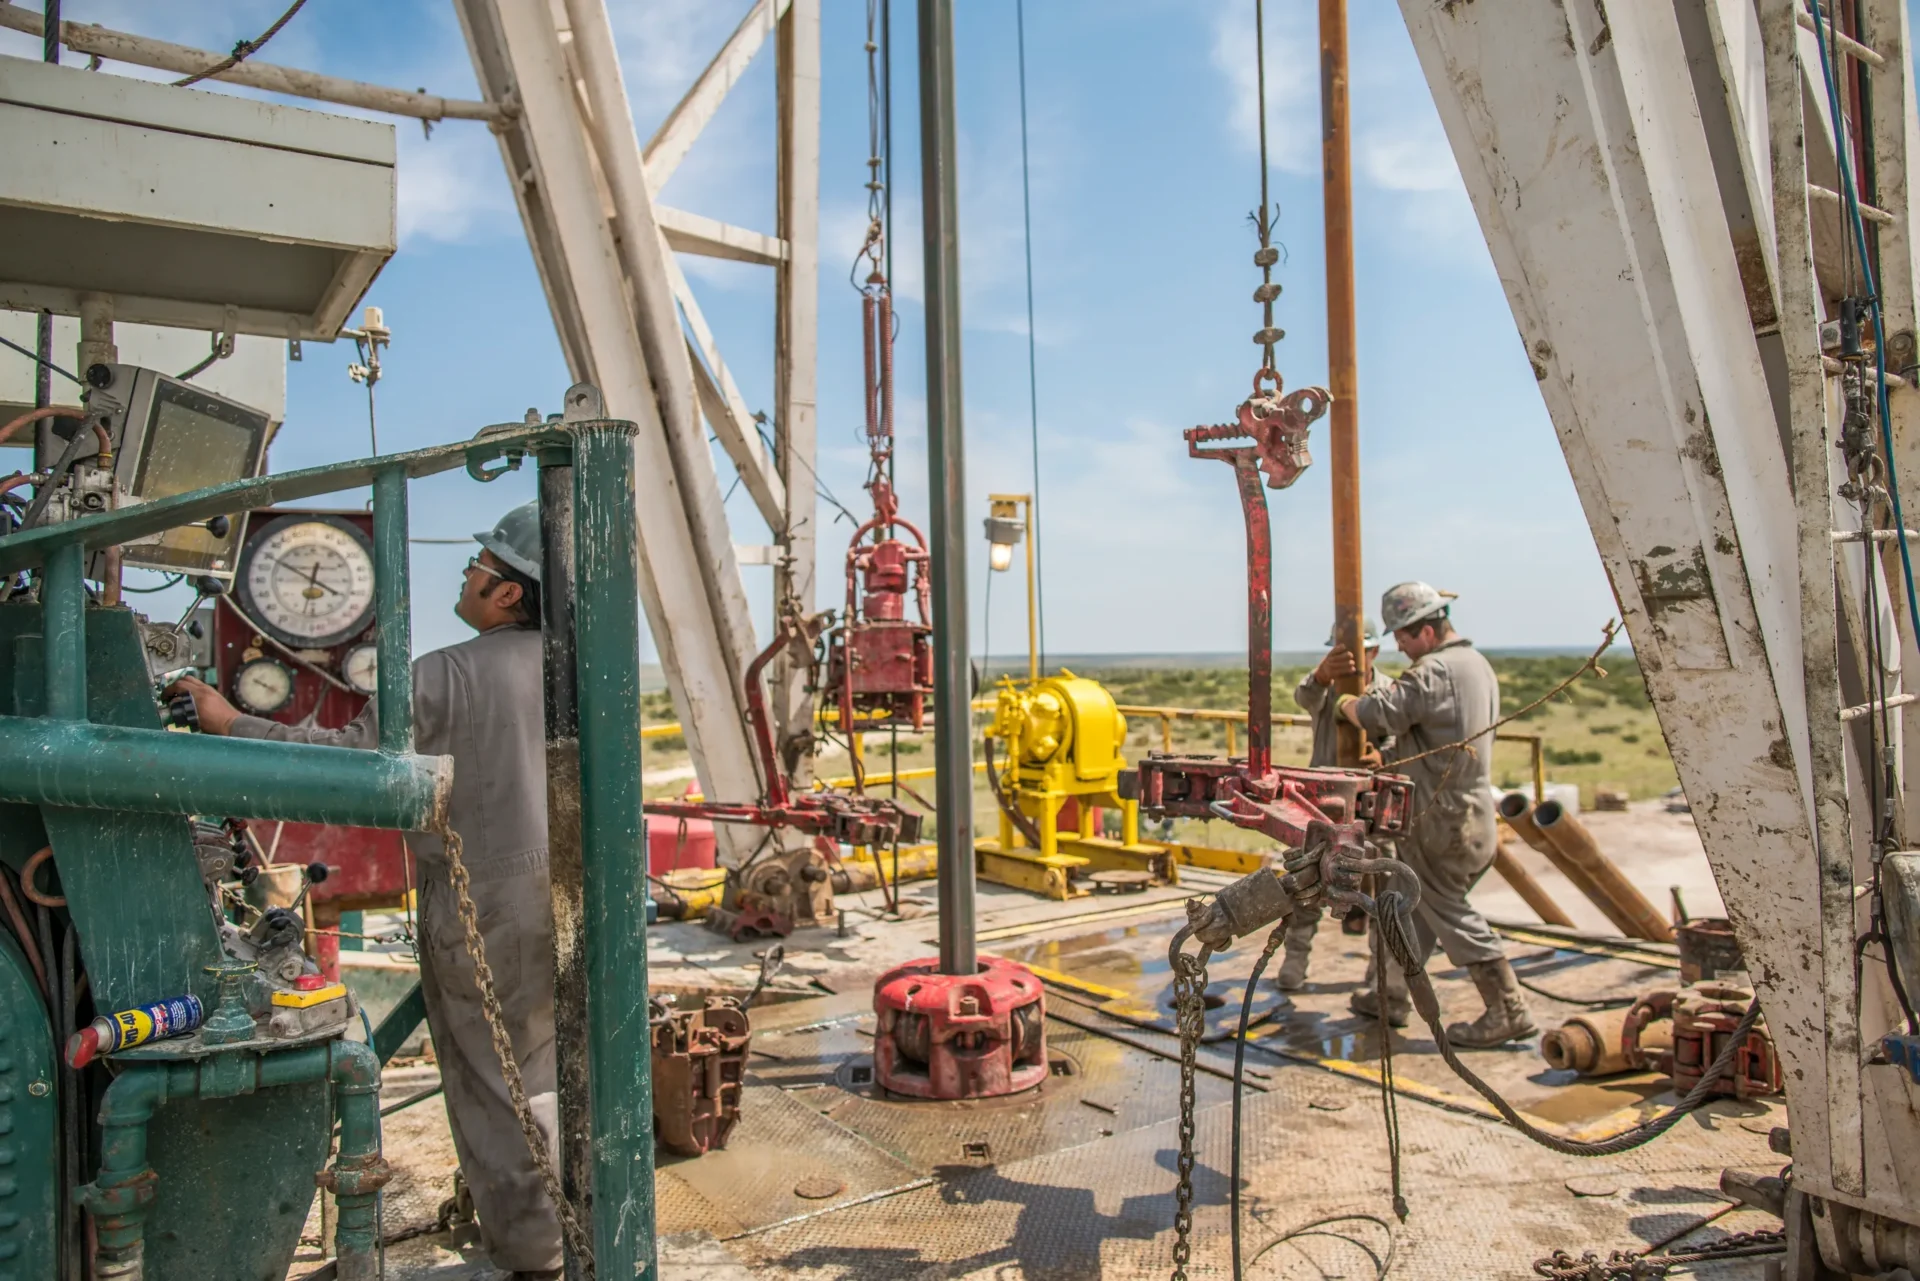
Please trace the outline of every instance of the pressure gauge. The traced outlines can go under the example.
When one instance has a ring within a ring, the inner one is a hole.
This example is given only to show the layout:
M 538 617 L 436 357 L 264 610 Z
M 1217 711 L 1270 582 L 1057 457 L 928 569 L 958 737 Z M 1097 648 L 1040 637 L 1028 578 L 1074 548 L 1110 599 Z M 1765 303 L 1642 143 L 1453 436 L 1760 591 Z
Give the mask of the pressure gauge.
M 235 673 L 233 690 L 236 702 L 245 710 L 255 715 L 266 716 L 279 712 L 291 702 L 296 687 L 293 671 L 274 659 L 262 657 L 243 664 Z
M 235 589 L 239 604 L 263 630 L 292 648 L 325 648 L 348 641 L 366 629 L 374 611 L 374 566 L 370 540 L 350 522 L 335 516 L 289 515 L 273 520 L 249 540 L 241 556 Z
M 371 695 L 376 692 L 378 654 L 376 645 L 369 643 L 356 646 L 347 652 L 341 665 L 341 672 L 345 681 L 360 693 Z

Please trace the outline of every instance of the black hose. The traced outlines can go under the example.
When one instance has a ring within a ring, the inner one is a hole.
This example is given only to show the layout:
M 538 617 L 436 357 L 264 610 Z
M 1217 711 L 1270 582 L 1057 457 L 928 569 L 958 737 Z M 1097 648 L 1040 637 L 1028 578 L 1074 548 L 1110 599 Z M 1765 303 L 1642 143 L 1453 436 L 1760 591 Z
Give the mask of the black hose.
M 1405 969 L 1414 1006 L 1428 1026 L 1443 1059 L 1458 1076 L 1495 1107 L 1508 1124 L 1538 1144 L 1563 1155 L 1593 1157 L 1614 1155 L 1650 1143 L 1710 1099 L 1714 1086 L 1731 1070 L 1735 1057 L 1760 1018 L 1762 1010 L 1757 996 L 1697 1084 L 1669 1111 L 1601 1140 L 1579 1141 L 1562 1138 L 1529 1124 L 1503 1097 L 1462 1062 L 1444 1031 L 1436 993 L 1423 967 L 1412 960 L 1412 949 L 1406 939 L 1406 911 L 1396 890 L 1381 894 L 1377 916 L 1384 940 Z
M 1231 1116 L 1230 1216 L 1232 1271 L 1234 1281 L 1242 1281 L 1241 1173 L 1242 1169 L 1242 1087 L 1244 1076 L 1244 1058 L 1251 1006 L 1259 980 L 1280 945 L 1293 918 L 1290 913 L 1275 926 L 1249 975 L 1244 989 L 1235 1044 Z

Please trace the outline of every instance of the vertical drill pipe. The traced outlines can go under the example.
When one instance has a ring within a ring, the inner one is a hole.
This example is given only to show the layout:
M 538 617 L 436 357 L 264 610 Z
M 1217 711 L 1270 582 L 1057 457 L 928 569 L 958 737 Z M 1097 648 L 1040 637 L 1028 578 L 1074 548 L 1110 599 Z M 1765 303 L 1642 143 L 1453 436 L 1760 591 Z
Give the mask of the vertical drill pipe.
M 570 451 L 542 453 L 538 474 L 542 552 L 542 596 L 550 894 L 553 928 L 556 1045 L 573 1048 L 557 1056 L 561 1181 L 566 1199 L 584 1213 L 592 1177 L 590 1076 L 586 1057 L 579 1049 L 588 1043 L 588 1029 L 581 842 L 579 735 L 573 556 L 575 472 Z M 582 1260 L 568 1259 L 569 1281 L 581 1281 Z
M 941 972 L 951 975 L 977 972 L 973 846 L 966 545 L 959 258 L 951 0 L 921 0 L 918 7 L 927 394 L 931 512 L 931 572 L 934 584 L 933 637 L 935 660 L 937 842 L 941 852 L 938 887 Z
M 584 911 L 592 1153 L 592 1224 L 596 1274 L 603 1279 L 655 1277 L 653 1140 L 644 876 L 646 871 L 641 782 L 639 623 L 636 589 L 638 562 L 634 480 L 634 424 L 623 420 L 569 425 L 575 442 L 574 558 L 580 761 L 582 900 Z
M 375 474 L 373 518 L 376 567 L 375 588 L 377 628 L 377 711 L 380 751 L 396 754 L 411 753 L 413 745 L 407 476 L 396 466 Z
M 87 719 L 87 675 L 85 663 L 85 627 L 84 548 L 77 542 L 57 547 L 50 551 L 42 578 L 43 638 L 46 685 L 46 714 L 53 718 L 75 720 Z
M 1366 679 L 1357 394 L 1354 258 L 1349 107 L 1347 0 L 1319 0 L 1323 137 L 1323 180 L 1329 379 L 1331 395 L 1330 450 L 1335 631 L 1338 645 L 1353 653 L 1356 671 L 1335 681 L 1336 696 L 1362 694 Z M 1365 739 L 1359 727 L 1338 719 L 1338 765 L 1357 767 Z
M 1249 684 L 1248 689 L 1248 770 L 1256 776 L 1266 773 L 1271 762 L 1272 641 L 1272 558 L 1270 525 L 1264 488 L 1255 450 L 1234 448 L 1231 452 L 1246 524 L 1247 563 Z

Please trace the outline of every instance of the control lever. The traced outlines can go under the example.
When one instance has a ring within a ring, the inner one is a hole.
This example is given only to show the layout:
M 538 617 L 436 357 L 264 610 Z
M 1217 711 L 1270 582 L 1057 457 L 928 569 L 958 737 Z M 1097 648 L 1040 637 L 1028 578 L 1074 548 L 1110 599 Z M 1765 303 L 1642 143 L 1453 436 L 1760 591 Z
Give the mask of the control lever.
M 315 861 L 306 865 L 304 882 L 301 889 L 287 910 L 296 913 L 300 912 L 307 897 L 314 886 L 325 881 L 330 874 L 330 869 L 325 863 Z
M 224 596 L 228 590 L 228 584 L 223 580 L 210 575 L 201 575 L 192 580 L 197 594 L 172 629 L 178 635 L 184 631 L 199 640 L 204 634 L 196 620 L 189 624 L 190 620 L 203 601 L 210 597 Z M 224 516 L 215 519 L 225 520 Z
M 196 706 L 190 696 L 181 693 L 165 701 L 161 706 L 160 719 L 163 726 L 184 728 L 192 732 L 198 732 L 200 728 Z M 155 678 L 154 685 L 156 701 L 160 700 L 167 688 L 183 677 L 198 675 L 198 669 L 192 665 L 168 670 Z

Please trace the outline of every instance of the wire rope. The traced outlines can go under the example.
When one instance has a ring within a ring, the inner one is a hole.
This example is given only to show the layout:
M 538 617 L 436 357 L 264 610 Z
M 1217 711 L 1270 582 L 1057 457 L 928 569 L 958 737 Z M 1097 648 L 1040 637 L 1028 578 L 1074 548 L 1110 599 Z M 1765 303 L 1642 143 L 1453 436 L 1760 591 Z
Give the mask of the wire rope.
M 268 28 L 257 38 L 239 41 L 226 58 L 197 73 L 172 82 L 172 87 L 188 87 L 208 78 L 220 75 L 262 48 L 301 10 L 307 0 L 294 0 L 290 7 Z
M 1041 475 L 1037 396 L 1037 350 L 1030 182 L 1028 103 L 1025 40 L 1024 0 L 1016 0 L 1016 26 L 1021 142 L 1021 154 L 1030 417 L 1031 481 L 1030 516 L 1035 594 L 1035 624 L 1041 670 L 1046 670 L 1046 636 L 1044 620 L 1044 566 L 1041 536 Z

